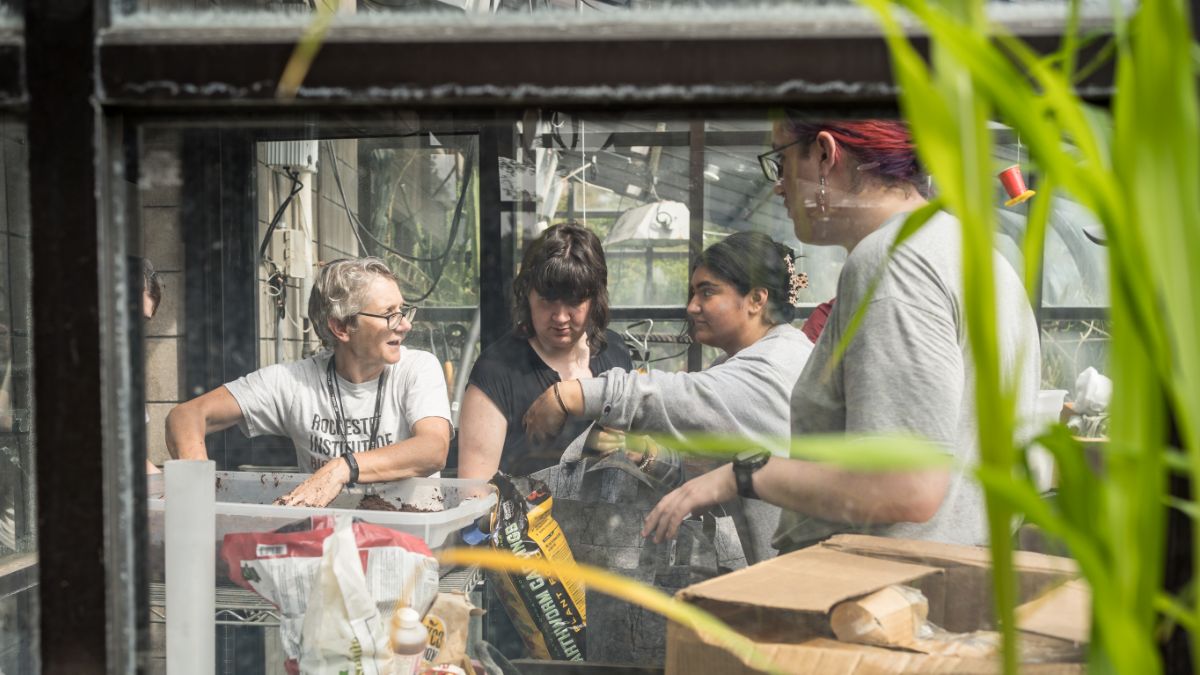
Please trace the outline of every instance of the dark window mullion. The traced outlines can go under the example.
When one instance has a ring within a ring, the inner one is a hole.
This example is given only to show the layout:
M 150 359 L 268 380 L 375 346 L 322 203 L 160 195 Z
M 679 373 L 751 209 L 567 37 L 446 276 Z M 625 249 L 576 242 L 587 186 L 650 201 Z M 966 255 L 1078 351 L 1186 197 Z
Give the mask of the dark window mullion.
M 98 285 L 102 263 L 97 194 L 97 117 L 90 100 L 94 92 L 93 3 L 70 0 L 39 0 L 26 4 L 27 70 L 30 98 L 28 123 L 32 269 L 32 298 L 38 524 L 39 573 L 44 583 L 39 583 L 41 666 L 44 673 L 104 673 L 118 666 L 105 635 L 109 610 L 105 539 L 103 407 L 104 402 L 101 295 L 109 292 Z M 119 634 L 124 626 L 110 626 Z

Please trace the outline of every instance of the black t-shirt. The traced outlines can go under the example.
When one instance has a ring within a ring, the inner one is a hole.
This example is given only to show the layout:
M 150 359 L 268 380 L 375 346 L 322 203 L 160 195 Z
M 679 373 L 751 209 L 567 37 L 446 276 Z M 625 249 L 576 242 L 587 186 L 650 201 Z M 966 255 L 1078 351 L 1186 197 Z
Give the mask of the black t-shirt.
M 473 366 L 468 382 L 479 388 L 503 413 L 508 423 L 499 469 L 511 475 L 525 475 L 557 463 L 565 447 L 589 427 L 591 420 L 572 418 L 554 442 L 540 451 L 528 445 L 522 418 L 533 402 L 560 378 L 557 372 L 543 361 L 526 339 L 510 332 L 483 352 Z M 611 330 L 606 332 L 607 344 L 604 350 L 592 356 L 588 366 L 593 376 L 616 367 L 632 371 L 632 362 L 621 337 Z

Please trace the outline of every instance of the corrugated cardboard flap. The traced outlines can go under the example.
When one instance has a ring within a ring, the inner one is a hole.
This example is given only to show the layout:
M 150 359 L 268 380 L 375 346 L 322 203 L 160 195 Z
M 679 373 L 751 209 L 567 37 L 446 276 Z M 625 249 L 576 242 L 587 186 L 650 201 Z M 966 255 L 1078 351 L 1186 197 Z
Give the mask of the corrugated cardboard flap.
M 753 605 L 759 607 L 826 613 L 843 600 L 861 596 L 892 584 L 902 584 L 928 575 L 940 573 L 939 568 L 867 557 L 814 547 L 789 554 L 691 586 L 679 592 L 678 597 L 691 602 L 713 601 L 733 605 Z
M 975 601 L 967 603 L 946 603 L 944 615 L 936 617 L 931 606 L 931 619 L 946 629 L 957 632 L 968 632 L 981 629 L 995 629 L 992 617 L 990 552 L 988 548 L 860 535 L 837 535 L 822 543 L 821 548 L 875 558 L 938 567 L 944 570 L 947 584 L 959 597 L 971 597 Z M 1024 603 L 1044 594 L 1050 589 L 1078 576 L 1078 566 L 1073 560 L 1031 552 L 1017 551 L 1014 556 L 1018 585 L 1018 601 Z
M 925 542 L 847 535 L 683 589 L 677 596 L 707 611 L 756 642 L 782 673 L 857 675 L 904 673 L 999 673 L 999 660 L 957 656 L 938 656 L 840 643 L 830 639 L 829 612 L 838 602 L 859 598 L 886 586 L 902 584 L 919 588 L 929 601 L 929 620 L 948 631 L 966 633 L 991 627 L 990 555 L 987 549 Z M 1031 553 L 1016 554 L 1020 596 L 1024 603 L 1060 586 L 1059 597 L 1048 597 L 1042 606 L 1031 606 L 1022 628 L 1029 632 L 1021 644 L 1027 661 L 1021 665 L 1022 673 L 1084 673 L 1080 649 L 1068 642 L 1086 633 L 1087 616 L 1074 585 L 1062 586 L 1078 575 L 1076 564 L 1070 560 Z M 691 630 L 672 623 L 668 626 L 667 674 L 712 673 L 743 675 L 759 672 L 747 666 L 745 660 L 721 648 Z
M 1078 579 L 1063 584 L 1042 596 L 1016 608 L 1017 625 L 1021 630 L 1066 640 L 1076 643 L 1087 643 L 1090 635 L 1091 597 L 1090 588 L 1085 581 Z
M 820 638 L 799 644 L 758 643 L 760 654 L 766 657 L 779 672 L 830 675 L 896 675 L 904 673 L 953 673 L 963 675 L 998 675 L 1001 669 L 998 662 L 926 655 L 846 643 Z M 667 673 L 721 673 L 725 675 L 748 675 L 764 672 L 750 667 L 746 661 L 716 646 L 704 636 L 672 623 L 669 627 L 669 643 L 666 668 Z M 1023 664 L 1021 673 L 1041 675 L 1079 675 L 1085 672 L 1083 664 Z
M 953 565 L 964 565 L 991 568 L 990 550 L 986 547 L 970 546 L 862 535 L 836 535 L 823 542 L 820 546 L 833 550 L 941 567 Z M 1014 565 L 1023 572 L 1055 574 L 1070 577 L 1078 576 L 1078 566 L 1072 559 L 1025 551 L 1015 551 L 1014 556 Z

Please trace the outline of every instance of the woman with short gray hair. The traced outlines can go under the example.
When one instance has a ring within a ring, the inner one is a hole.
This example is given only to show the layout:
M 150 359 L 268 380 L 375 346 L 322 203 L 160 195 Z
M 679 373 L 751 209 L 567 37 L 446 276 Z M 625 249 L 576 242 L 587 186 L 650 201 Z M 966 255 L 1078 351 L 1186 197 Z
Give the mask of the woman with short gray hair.
M 325 348 L 332 348 L 338 341 L 328 325 L 330 319 L 345 322 L 365 308 L 368 301 L 368 291 L 374 277 L 381 277 L 399 283 L 397 278 L 383 260 L 373 257 L 340 260 L 325 266 L 316 281 L 308 302 L 309 320 Z
M 280 500 L 286 505 L 325 506 L 347 486 L 435 474 L 444 466 L 450 439 L 450 413 L 443 370 L 431 354 L 401 346 L 412 325 L 417 307 L 405 303 L 397 279 L 385 262 L 377 258 L 335 260 L 321 269 L 309 299 L 309 319 L 327 350 L 300 361 L 267 366 L 176 407 L 167 418 L 167 445 L 173 456 L 188 459 L 207 459 L 204 436 L 237 424 L 247 436 L 282 435 L 292 438 L 300 468 L 315 474 Z

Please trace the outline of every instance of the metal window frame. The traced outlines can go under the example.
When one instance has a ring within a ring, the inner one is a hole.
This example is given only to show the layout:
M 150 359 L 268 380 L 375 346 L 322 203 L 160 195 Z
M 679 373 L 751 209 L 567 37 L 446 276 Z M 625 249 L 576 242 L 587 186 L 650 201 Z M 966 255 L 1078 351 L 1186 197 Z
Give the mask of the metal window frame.
M 130 178 L 105 169 L 126 166 L 108 155 L 139 122 L 159 116 L 198 114 L 217 121 L 264 111 L 360 110 L 369 108 L 450 106 L 495 112 L 497 121 L 519 116 L 521 107 L 554 105 L 564 107 L 666 106 L 686 110 L 714 106 L 779 105 L 895 109 L 895 90 L 885 43 L 876 33 L 820 35 L 802 26 L 761 26 L 754 30 L 606 34 L 604 42 L 566 30 L 546 38 L 522 32 L 444 35 L 436 38 L 393 30 L 332 30 L 295 103 L 281 104 L 272 99 L 275 82 L 300 31 L 187 30 L 187 34 L 111 27 L 107 1 L 42 0 L 26 2 L 24 37 L 0 34 L 0 110 L 26 115 L 30 152 L 34 332 L 40 571 L 39 590 L 41 667 L 47 673 L 135 672 L 145 639 L 144 532 L 129 523 L 144 523 L 144 429 L 134 401 L 141 395 L 140 319 L 135 301 L 123 292 L 138 283 L 129 260 L 138 226 L 129 222 Z M 512 248 L 501 217 L 481 223 L 484 242 L 482 287 L 505 292 Z M 1053 30 L 1014 26 L 1014 31 L 1045 52 L 1058 44 Z M 1100 101 L 1111 94 L 1112 70 L 1100 70 L 1082 88 Z M 493 296 L 480 306 L 492 325 L 507 321 L 506 307 Z M 481 145 L 480 162 L 494 160 L 499 138 Z

